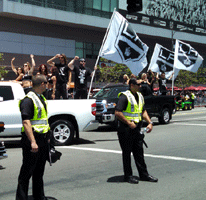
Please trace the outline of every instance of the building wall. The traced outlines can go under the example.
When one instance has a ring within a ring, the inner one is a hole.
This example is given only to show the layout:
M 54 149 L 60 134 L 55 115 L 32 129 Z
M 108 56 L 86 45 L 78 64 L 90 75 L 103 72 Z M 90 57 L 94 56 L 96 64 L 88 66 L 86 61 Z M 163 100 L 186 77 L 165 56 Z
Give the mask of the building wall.
M 37 66 L 45 62 L 50 58 L 58 53 L 65 53 L 70 61 L 75 55 L 76 45 L 75 47 L 76 42 L 96 43 L 101 44 L 110 20 L 109 18 L 105 18 L 67 11 L 65 11 L 26 4 L 13 1 L 4 0 L 0 0 L 0 20 L 1 24 L 0 29 L 0 52 L 4 53 L 4 61 L 0 63 L 2 65 L 8 66 L 9 71 L 10 69 L 10 62 L 12 57 L 16 57 L 14 64 L 17 66 L 22 66 L 25 61 L 30 61 L 29 54 L 34 54 Z M 133 28 L 137 33 L 141 40 L 150 47 L 148 57 L 149 59 L 152 55 L 155 43 L 159 43 L 169 49 L 172 47 L 172 31 L 167 29 L 159 28 L 141 24 L 131 23 Z M 196 35 L 183 32 L 175 32 L 174 39 L 179 39 L 190 43 L 199 53 L 205 57 L 206 37 L 204 36 Z M 93 69 L 96 59 L 87 58 L 87 66 Z M 119 8 L 126 9 L 126 0 L 119 0 Z M 11 80 L 15 77 L 14 73 L 11 70 L 6 78 Z

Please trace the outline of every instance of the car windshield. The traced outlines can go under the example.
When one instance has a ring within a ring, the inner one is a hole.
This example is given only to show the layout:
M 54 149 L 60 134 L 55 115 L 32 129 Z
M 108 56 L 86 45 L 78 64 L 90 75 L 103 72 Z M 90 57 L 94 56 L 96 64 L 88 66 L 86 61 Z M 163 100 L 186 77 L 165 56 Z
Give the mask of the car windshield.
M 113 98 L 117 98 L 119 93 L 123 91 L 126 91 L 127 89 L 126 87 L 122 87 L 114 88 L 116 87 L 113 87 L 109 88 L 103 88 L 93 97 L 96 98 L 104 98 L 108 97 Z

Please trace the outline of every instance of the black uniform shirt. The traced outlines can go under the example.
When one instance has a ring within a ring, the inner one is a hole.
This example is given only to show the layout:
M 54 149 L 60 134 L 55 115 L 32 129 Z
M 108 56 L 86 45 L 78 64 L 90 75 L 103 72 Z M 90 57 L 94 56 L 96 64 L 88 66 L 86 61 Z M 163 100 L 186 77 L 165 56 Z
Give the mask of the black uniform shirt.
M 115 110 L 122 112 L 125 110 L 126 110 L 128 104 L 128 100 L 126 96 L 122 94 L 123 95 L 120 95 L 118 102 L 116 106 Z M 138 105 L 139 102 L 139 98 L 137 94 L 137 93 L 134 95 Z M 125 124 L 119 120 L 120 126 L 121 128 L 122 124 L 124 127 L 125 125 L 128 126 L 128 125 Z M 142 120 L 139 124 L 138 122 L 138 128 L 141 128 L 142 124 Z M 145 111 L 145 107 L 143 105 L 143 109 L 142 113 L 143 112 Z

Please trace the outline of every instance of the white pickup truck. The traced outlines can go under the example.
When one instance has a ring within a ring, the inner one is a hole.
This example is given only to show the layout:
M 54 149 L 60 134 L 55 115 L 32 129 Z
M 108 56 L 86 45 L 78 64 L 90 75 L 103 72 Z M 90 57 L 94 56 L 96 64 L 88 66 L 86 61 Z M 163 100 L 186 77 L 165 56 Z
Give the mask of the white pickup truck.
M 67 100 L 48 100 L 48 113 L 49 123 L 53 134 L 54 140 L 57 145 L 63 145 L 70 144 L 75 136 L 79 139 L 79 132 L 86 131 L 94 130 L 98 128 L 99 123 L 95 120 L 96 106 L 95 99 L 91 99 L 77 100 L 69 99 Z M 21 132 L 22 122 L 21 115 L 18 104 L 19 100 L 23 98 L 25 95 L 24 91 L 20 84 L 11 82 L 0 82 L 0 121 L 3 121 L 5 125 L 5 129 L 3 133 L 0 133 L 0 137 L 4 137 L 21 136 Z

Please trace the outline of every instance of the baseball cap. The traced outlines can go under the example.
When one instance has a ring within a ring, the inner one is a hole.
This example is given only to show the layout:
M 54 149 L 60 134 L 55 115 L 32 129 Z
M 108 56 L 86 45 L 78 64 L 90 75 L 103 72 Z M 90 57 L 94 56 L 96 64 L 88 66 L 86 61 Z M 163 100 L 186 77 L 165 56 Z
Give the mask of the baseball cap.
M 86 59 L 82 58 L 78 60 L 81 62 L 85 62 L 85 60 Z

